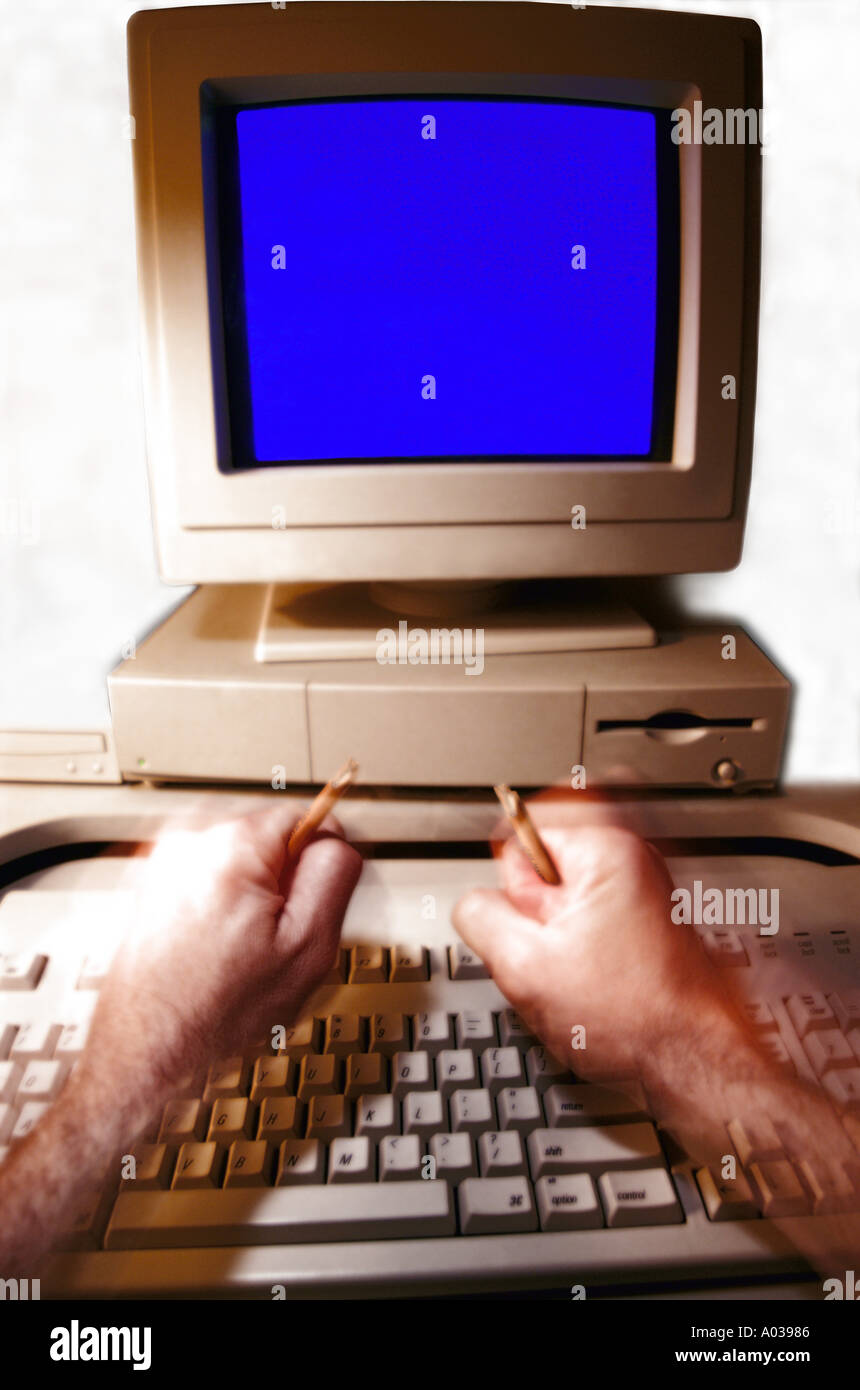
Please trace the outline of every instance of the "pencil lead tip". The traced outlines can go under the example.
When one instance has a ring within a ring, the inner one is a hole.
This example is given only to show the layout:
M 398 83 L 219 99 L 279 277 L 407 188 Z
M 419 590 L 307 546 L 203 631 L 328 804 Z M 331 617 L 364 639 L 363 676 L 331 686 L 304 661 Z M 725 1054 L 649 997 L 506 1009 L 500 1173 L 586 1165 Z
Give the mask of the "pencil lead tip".
M 354 759 L 349 758 L 338 771 L 332 779 L 330 784 L 333 790 L 340 790 L 353 783 L 358 772 L 359 768 L 357 763 Z

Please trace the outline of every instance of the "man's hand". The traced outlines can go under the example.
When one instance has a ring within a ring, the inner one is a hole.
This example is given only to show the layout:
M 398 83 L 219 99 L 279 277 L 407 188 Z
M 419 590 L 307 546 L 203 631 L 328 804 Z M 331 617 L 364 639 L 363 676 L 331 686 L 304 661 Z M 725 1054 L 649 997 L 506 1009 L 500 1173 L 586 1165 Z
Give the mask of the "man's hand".
M 506 845 L 500 860 L 506 892 L 480 891 L 468 895 L 456 907 L 453 920 L 466 941 L 481 956 L 499 986 L 530 1028 L 562 1063 L 583 1079 L 637 1079 L 643 1082 L 652 1114 L 694 1158 L 719 1163 L 730 1145 L 725 1125 L 732 1117 L 755 1123 L 767 1116 L 775 1124 L 789 1156 L 810 1162 L 818 1174 L 844 1183 L 845 1172 L 857 1172 L 858 1155 L 823 1094 L 799 1079 L 784 1077 L 762 1051 L 691 928 L 671 921 L 671 877 L 658 851 L 629 831 L 604 826 L 541 831 L 563 881 L 557 888 L 543 884 L 513 840 Z M 571 1047 L 571 1029 L 585 1027 L 585 1048 Z
M 265 1035 L 274 1024 L 290 1025 L 334 963 L 344 914 L 361 870 L 361 856 L 331 827 L 307 844 L 294 864 L 287 859 L 286 847 L 295 816 L 278 807 L 203 831 L 175 831 L 163 836 L 149 860 L 133 923 L 101 991 L 87 1046 L 75 1079 L 109 1087 L 120 1078 L 168 1088 L 209 1062 L 237 1053 Z
M 585 1079 L 640 1076 L 643 1063 L 672 1036 L 689 1039 L 706 1026 L 734 1039 L 745 1031 L 693 930 L 671 922 L 672 881 L 661 855 L 630 831 L 606 827 L 541 830 L 562 879 L 561 886 L 548 886 L 538 877 L 513 839 L 500 856 L 505 891 L 473 891 L 457 905 L 453 922 L 462 936 L 483 960 L 504 995 L 556 1057 Z M 585 1028 L 585 1048 L 571 1050 L 572 1028 Z
M 186 1073 L 199 1075 L 209 1062 L 238 1053 L 276 1024 L 290 1025 L 333 964 L 344 914 L 361 870 L 361 857 L 340 837 L 334 821 L 305 846 L 295 863 L 287 860 L 286 846 L 295 817 L 279 806 L 202 832 L 170 832 L 161 839 L 146 868 L 135 919 L 101 991 L 86 1048 L 61 1095 L 44 1118 L 5 1160 L 0 1171 L 0 1202 L 5 1218 L 0 1234 L 0 1269 L 32 1271 L 96 1185 L 119 1176 L 121 1155 L 174 1093 Z

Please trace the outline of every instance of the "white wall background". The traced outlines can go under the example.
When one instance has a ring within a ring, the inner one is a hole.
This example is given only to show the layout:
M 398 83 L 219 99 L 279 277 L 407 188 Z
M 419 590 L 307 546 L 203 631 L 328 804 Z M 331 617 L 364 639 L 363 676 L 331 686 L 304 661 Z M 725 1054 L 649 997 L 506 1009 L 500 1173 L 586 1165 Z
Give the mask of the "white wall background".
M 108 719 L 104 678 L 127 638 L 140 636 L 183 592 L 161 585 L 155 567 L 146 487 L 136 337 L 136 297 L 124 24 L 137 6 L 110 0 L 0 0 L 0 583 L 0 727 L 88 727 Z M 749 626 L 797 683 L 788 773 L 791 780 L 860 779 L 860 273 L 860 195 L 856 80 L 860 11 L 857 0 L 764 0 L 723 4 L 698 0 L 663 7 L 748 15 L 763 28 L 768 147 L 764 157 L 764 269 L 755 463 L 745 555 L 737 572 L 679 581 L 691 612 L 730 614 Z

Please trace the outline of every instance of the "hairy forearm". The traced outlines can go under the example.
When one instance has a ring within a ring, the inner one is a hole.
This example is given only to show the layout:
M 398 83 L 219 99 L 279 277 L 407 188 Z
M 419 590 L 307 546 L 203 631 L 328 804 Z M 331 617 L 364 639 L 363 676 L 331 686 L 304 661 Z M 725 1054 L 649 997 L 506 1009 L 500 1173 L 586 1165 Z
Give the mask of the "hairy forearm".
M 787 1159 L 798 1165 L 805 1161 L 820 1177 L 842 1173 L 855 1187 L 856 1199 L 847 1206 L 860 1204 L 860 1191 L 857 1186 L 860 1157 L 828 1098 L 816 1087 L 800 1079 L 785 1076 L 765 1057 L 742 1027 L 727 1026 L 723 1020 L 703 1020 L 694 1029 L 665 1033 L 642 1065 L 642 1079 L 654 1118 L 681 1146 L 694 1162 L 714 1165 L 716 1173 L 735 1150 L 726 1125 L 734 1119 L 751 1130 L 766 1120 L 773 1124 Z M 787 1217 L 770 1217 L 821 1274 L 840 1274 L 856 1260 L 860 1249 L 860 1214 L 847 1210 L 834 1215 L 821 1215 L 813 1222 L 785 1224 Z
M 106 1180 L 114 1163 L 119 1178 L 119 1159 L 167 1099 L 167 1082 L 141 1072 L 116 1069 L 113 1075 L 92 1072 L 74 1073 L 60 1097 L 27 1138 L 15 1146 L 0 1169 L 0 1268 L 7 1277 L 29 1277 L 37 1272 L 39 1264 L 73 1220 L 94 1189 Z

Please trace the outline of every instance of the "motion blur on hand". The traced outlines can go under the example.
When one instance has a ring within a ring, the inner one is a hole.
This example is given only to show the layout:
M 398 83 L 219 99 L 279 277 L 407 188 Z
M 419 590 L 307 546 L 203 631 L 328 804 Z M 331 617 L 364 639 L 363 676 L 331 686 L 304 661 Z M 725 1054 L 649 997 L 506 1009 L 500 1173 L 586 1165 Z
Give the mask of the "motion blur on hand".
M 540 834 L 559 870 L 562 884 L 550 887 L 539 878 L 514 839 L 505 844 L 500 860 L 504 891 L 478 890 L 463 898 L 454 912 L 454 924 L 468 945 L 481 957 L 504 995 L 552 1053 L 585 1079 L 638 1076 L 641 1060 L 669 1035 L 682 1036 L 686 1027 L 700 1027 L 703 1019 L 736 1031 L 738 1019 L 694 931 L 670 920 L 672 883 L 665 861 L 651 845 L 630 831 L 602 825 L 571 829 L 542 829 Z M 572 1030 L 582 1028 L 585 1046 L 572 1049 Z
M 335 821 L 326 822 L 292 862 L 286 848 L 296 817 L 285 808 L 275 807 L 201 831 L 170 831 L 160 839 L 146 867 L 135 918 L 102 988 L 80 1074 L 110 1084 L 123 1077 L 130 1083 L 172 1085 L 215 1059 L 242 1052 L 276 1025 L 290 1026 L 335 962 L 344 915 L 361 870 L 362 858 L 344 839 Z

